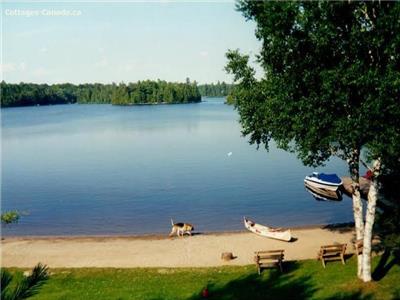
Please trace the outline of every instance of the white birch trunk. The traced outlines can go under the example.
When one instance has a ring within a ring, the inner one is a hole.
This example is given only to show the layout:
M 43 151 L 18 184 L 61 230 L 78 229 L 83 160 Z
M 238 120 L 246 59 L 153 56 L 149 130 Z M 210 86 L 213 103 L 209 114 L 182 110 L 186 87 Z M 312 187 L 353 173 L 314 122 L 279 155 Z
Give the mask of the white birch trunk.
M 371 185 L 369 189 L 368 198 L 368 203 L 366 215 L 363 243 L 362 266 L 362 279 L 365 283 L 371 281 L 371 259 L 372 237 L 372 231 L 375 218 L 375 214 L 378 195 L 378 185 L 377 176 L 379 176 L 380 166 L 379 160 L 374 162 L 374 177 Z
M 363 219 L 362 206 L 360 193 L 359 188 L 360 187 L 355 187 L 353 193 L 352 197 L 353 203 L 353 212 L 354 216 L 356 233 L 356 237 L 357 241 L 363 239 L 363 226 L 364 228 Z M 358 255 L 357 260 L 357 275 L 360 279 L 362 275 L 362 255 Z
M 359 172 L 360 150 L 355 148 L 352 153 L 351 157 L 348 161 L 349 165 L 349 169 L 352 180 L 352 190 L 353 212 L 355 224 L 356 237 L 357 241 L 363 239 L 363 231 L 364 227 L 363 216 L 363 209 L 361 199 L 359 183 Z M 362 276 L 362 255 L 358 255 L 357 260 L 357 275 L 360 279 Z

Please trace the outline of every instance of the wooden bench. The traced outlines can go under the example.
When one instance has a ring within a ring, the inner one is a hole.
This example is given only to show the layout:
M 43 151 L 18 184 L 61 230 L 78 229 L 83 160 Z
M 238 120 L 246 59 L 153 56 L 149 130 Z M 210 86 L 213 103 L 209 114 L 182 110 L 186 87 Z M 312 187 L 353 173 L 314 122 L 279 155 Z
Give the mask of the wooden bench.
M 326 265 L 325 262 L 328 261 L 337 260 L 341 260 L 344 265 L 345 263 L 344 257 L 347 245 L 348 244 L 337 244 L 335 245 L 329 245 L 321 246 L 320 251 L 318 255 L 318 260 L 321 260 L 323 266 L 325 269 Z
M 284 257 L 284 250 L 270 250 L 268 251 L 259 251 L 255 252 L 255 256 L 254 259 L 258 270 L 258 274 L 261 274 L 261 270 L 262 268 L 273 267 L 279 267 L 280 271 L 283 272 L 282 264 Z
M 356 254 L 357 256 L 362 254 L 363 250 L 363 240 L 357 240 L 354 245 Z

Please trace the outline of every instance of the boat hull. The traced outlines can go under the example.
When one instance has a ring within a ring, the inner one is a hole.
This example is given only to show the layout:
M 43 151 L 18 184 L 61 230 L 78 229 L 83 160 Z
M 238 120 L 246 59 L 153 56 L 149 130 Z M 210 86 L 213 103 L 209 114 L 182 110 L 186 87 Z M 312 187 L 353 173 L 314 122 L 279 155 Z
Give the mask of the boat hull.
M 313 186 L 308 185 L 308 183 L 305 183 L 305 187 L 307 191 L 311 194 L 318 200 L 340 201 L 342 200 L 342 196 L 338 189 L 338 191 L 334 191 L 323 189 L 317 188 Z
M 323 189 L 336 192 L 339 188 L 341 184 L 330 184 L 316 181 L 311 178 L 306 177 L 304 180 L 304 182 L 308 185 L 319 189 Z
M 290 229 L 284 230 L 279 230 L 269 227 L 258 224 L 251 221 L 245 218 L 244 219 L 244 224 L 246 228 L 247 229 L 252 232 L 258 235 L 265 237 L 284 241 L 289 242 L 291 239 L 291 233 Z

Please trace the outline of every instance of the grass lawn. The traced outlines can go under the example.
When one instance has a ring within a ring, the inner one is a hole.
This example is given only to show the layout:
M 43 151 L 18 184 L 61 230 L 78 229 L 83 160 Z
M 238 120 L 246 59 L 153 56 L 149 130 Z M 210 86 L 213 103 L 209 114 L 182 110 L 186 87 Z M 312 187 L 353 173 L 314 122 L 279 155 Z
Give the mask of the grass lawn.
M 327 263 L 327 268 L 323 269 L 321 263 L 313 260 L 287 263 L 283 274 L 275 270 L 265 270 L 261 276 L 257 274 L 255 266 L 235 267 L 169 269 L 165 268 L 105 269 L 90 268 L 78 269 L 51 269 L 51 277 L 31 299 L 97 299 L 149 299 L 153 300 L 164 299 L 185 299 L 189 300 L 202 299 L 201 292 L 205 286 L 209 286 L 209 299 L 247 299 L 364 299 L 400 299 L 400 269 L 398 264 L 391 264 L 389 272 L 383 272 L 379 281 L 364 284 L 355 277 L 356 263 L 355 258 L 350 258 L 345 266 L 338 262 Z M 22 270 L 10 269 L 15 274 L 20 277 Z M 373 261 L 375 269 L 381 258 L 377 257 Z

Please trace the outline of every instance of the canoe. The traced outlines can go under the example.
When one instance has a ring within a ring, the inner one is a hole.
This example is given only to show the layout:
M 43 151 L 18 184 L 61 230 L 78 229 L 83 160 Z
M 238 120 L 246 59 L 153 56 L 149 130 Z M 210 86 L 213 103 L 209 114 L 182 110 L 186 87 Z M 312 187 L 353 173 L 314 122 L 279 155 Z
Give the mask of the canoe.
M 304 182 L 311 186 L 316 187 L 314 188 L 324 189 L 332 191 L 337 191 L 338 189 L 342 184 L 343 183 L 341 179 L 335 174 L 327 174 L 315 172 L 314 172 L 310 175 L 305 177 Z
M 291 234 L 290 229 L 282 229 L 274 228 L 258 224 L 244 217 L 244 224 L 247 229 L 252 232 L 261 236 L 262 236 L 279 240 L 287 241 L 287 242 L 291 240 Z

